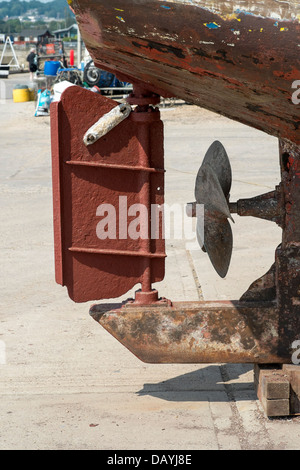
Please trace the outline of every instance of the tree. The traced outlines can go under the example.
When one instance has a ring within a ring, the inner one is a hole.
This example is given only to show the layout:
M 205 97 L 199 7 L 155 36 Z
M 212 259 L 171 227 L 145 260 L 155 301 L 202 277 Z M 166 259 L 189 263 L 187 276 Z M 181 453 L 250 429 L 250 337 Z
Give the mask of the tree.
M 18 0 L 13 0 L 11 1 L 10 16 L 20 16 L 26 11 L 26 7 Z
M 54 0 L 44 3 L 38 0 L 30 0 L 28 1 L 22 0 L 0 1 L 0 19 L 7 17 L 18 16 L 26 14 L 29 10 L 37 10 L 38 14 L 57 18 L 65 18 L 65 10 L 66 4 L 64 0 Z M 70 11 L 68 7 L 67 7 L 70 16 L 74 19 L 74 15 Z
M 0 21 L 9 16 L 9 22 L 3 23 L 0 24 L 0 32 L 5 33 L 11 33 L 20 32 L 20 29 L 24 29 L 24 25 L 17 21 L 19 21 L 11 17 L 26 16 L 27 12 L 34 10 L 41 16 L 45 16 L 60 19 L 60 22 L 51 30 L 53 30 L 71 26 L 75 21 L 75 17 L 66 4 L 64 0 L 54 0 L 44 3 L 38 0 L 30 0 L 28 1 L 22 0 L 0 1 Z M 31 26 L 36 26 L 36 23 L 31 23 Z
M 64 26 L 64 21 L 51 21 L 48 26 L 50 31 L 52 32 L 63 28 Z
M 6 20 L 3 33 L 9 34 L 14 33 L 18 33 L 21 31 L 22 27 L 22 25 L 19 19 L 11 19 L 7 21 Z

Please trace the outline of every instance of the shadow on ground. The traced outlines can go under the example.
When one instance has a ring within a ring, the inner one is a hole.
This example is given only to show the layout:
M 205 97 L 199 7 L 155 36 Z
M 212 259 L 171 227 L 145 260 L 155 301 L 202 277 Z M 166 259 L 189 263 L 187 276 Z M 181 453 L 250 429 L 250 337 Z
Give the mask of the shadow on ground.
M 187 373 L 167 380 L 156 383 L 148 383 L 144 384 L 143 388 L 136 393 L 140 396 L 147 395 L 169 401 L 231 401 L 252 401 L 257 399 L 254 387 L 252 370 L 253 372 L 253 365 L 239 364 L 227 364 L 225 365 L 209 365 L 192 372 Z

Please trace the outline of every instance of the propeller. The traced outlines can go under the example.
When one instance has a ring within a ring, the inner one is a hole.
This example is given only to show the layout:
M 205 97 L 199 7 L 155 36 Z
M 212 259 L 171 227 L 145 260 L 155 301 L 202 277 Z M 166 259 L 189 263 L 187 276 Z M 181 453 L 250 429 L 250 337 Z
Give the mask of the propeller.
M 281 227 L 284 227 L 285 213 L 284 197 L 281 185 L 277 186 L 275 190 L 249 199 L 241 199 L 236 202 L 229 202 L 232 179 L 232 172 L 228 156 L 224 147 L 219 141 L 215 141 L 208 150 L 196 177 L 195 190 L 195 196 L 196 202 L 187 205 L 188 216 L 197 216 L 197 223 L 196 232 L 198 242 L 203 251 L 207 253 L 215 269 L 220 277 L 224 278 L 228 271 L 231 259 L 233 247 L 233 236 L 229 219 L 234 222 L 231 213 L 235 213 L 241 216 L 251 216 L 275 222 Z M 197 215 L 197 205 L 204 205 L 204 225 L 202 216 Z
M 196 203 L 204 206 L 204 231 L 203 228 L 203 221 L 198 217 L 196 230 L 198 243 L 201 247 L 208 255 L 215 269 L 220 277 L 224 278 L 228 271 L 231 259 L 233 246 L 233 239 L 231 227 L 228 218 L 234 222 L 231 215 L 229 205 L 229 199 L 232 181 L 232 175 L 230 163 L 225 148 L 219 141 L 215 141 L 210 147 L 207 152 L 197 175 L 195 187 L 195 195 Z

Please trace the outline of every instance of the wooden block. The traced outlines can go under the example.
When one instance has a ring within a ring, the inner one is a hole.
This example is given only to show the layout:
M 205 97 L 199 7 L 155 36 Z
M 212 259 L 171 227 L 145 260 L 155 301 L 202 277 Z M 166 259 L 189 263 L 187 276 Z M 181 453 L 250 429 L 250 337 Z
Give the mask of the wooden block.
M 291 389 L 290 394 L 290 414 L 293 415 L 300 415 L 300 400 L 299 398 L 293 390 L 294 389 Z
M 290 383 L 293 390 L 300 399 L 300 370 L 296 370 L 298 371 L 292 371 L 290 375 Z
M 261 392 L 263 396 L 267 399 L 273 400 L 278 399 L 289 399 L 290 393 L 290 383 L 287 377 L 280 371 L 272 371 L 270 374 L 270 371 L 263 371 L 261 374 Z
M 299 365 L 288 364 L 284 364 L 282 367 L 282 371 L 289 377 L 293 371 L 294 372 L 295 372 L 299 371 L 300 374 L 300 367 Z
M 260 375 L 262 371 L 268 371 L 268 370 L 272 371 L 277 370 L 281 370 L 281 367 L 283 367 L 279 364 L 254 364 L 254 380 L 255 380 L 259 381 Z
M 258 397 L 262 405 L 267 416 L 271 417 L 290 416 L 290 383 L 287 374 L 283 373 L 281 366 L 275 367 L 277 366 L 272 364 L 262 365 L 258 364 L 254 366 L 254 386 Z M 296 409 L 297 405 L 295 402 L 294 408 Z
M 254 379 L 254 384 L 257 395 L 259 399 L 262 399 L 264 395 L 263 396 L 262 385 L 262 377 L 268 375 L 269 373 L 270 375 L 272 371 L 265 370 L 267 371 L 260 371 L 259 377 Z
M 289 416 L 290 414 L 290 403 L 289 399 L 267 400 L 269 399 L 262 398 L 260 401 L 262 405 L 267 416 L 270 417 Z
M 286 375 L 288 379 L 290 382 L 291 387 L 298 397 L 300 398 L 300 366 L 298 365 L 285 364 L 284 366 L 283 364 L 283 371 Z
M 263 378 L 268 376 L 272 376 L 273 373 L 278 371 L 272 369 L 259 369 L 259 374 L 257 374 L 254 378 L 254 384 L 255 390 L 259 399 L 261 399 L 264 395 L 264 393 L 262 387 Z M 279 397 L 282 398 L 286 398 L 284 397 Z

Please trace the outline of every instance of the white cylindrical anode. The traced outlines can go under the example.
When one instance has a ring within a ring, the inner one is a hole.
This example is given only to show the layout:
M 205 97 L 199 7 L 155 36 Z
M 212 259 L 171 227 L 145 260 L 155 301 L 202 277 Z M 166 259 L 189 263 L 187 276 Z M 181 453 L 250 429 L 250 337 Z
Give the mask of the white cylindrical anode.
M 129 104 L 120 104 L 114 108 L 108 113 L 103 116 L 86 132 L 84 136 L 83 141 L 86 146 L 90 145 L 94 143 L 110 131 L 128 117 L 132 109 Z

